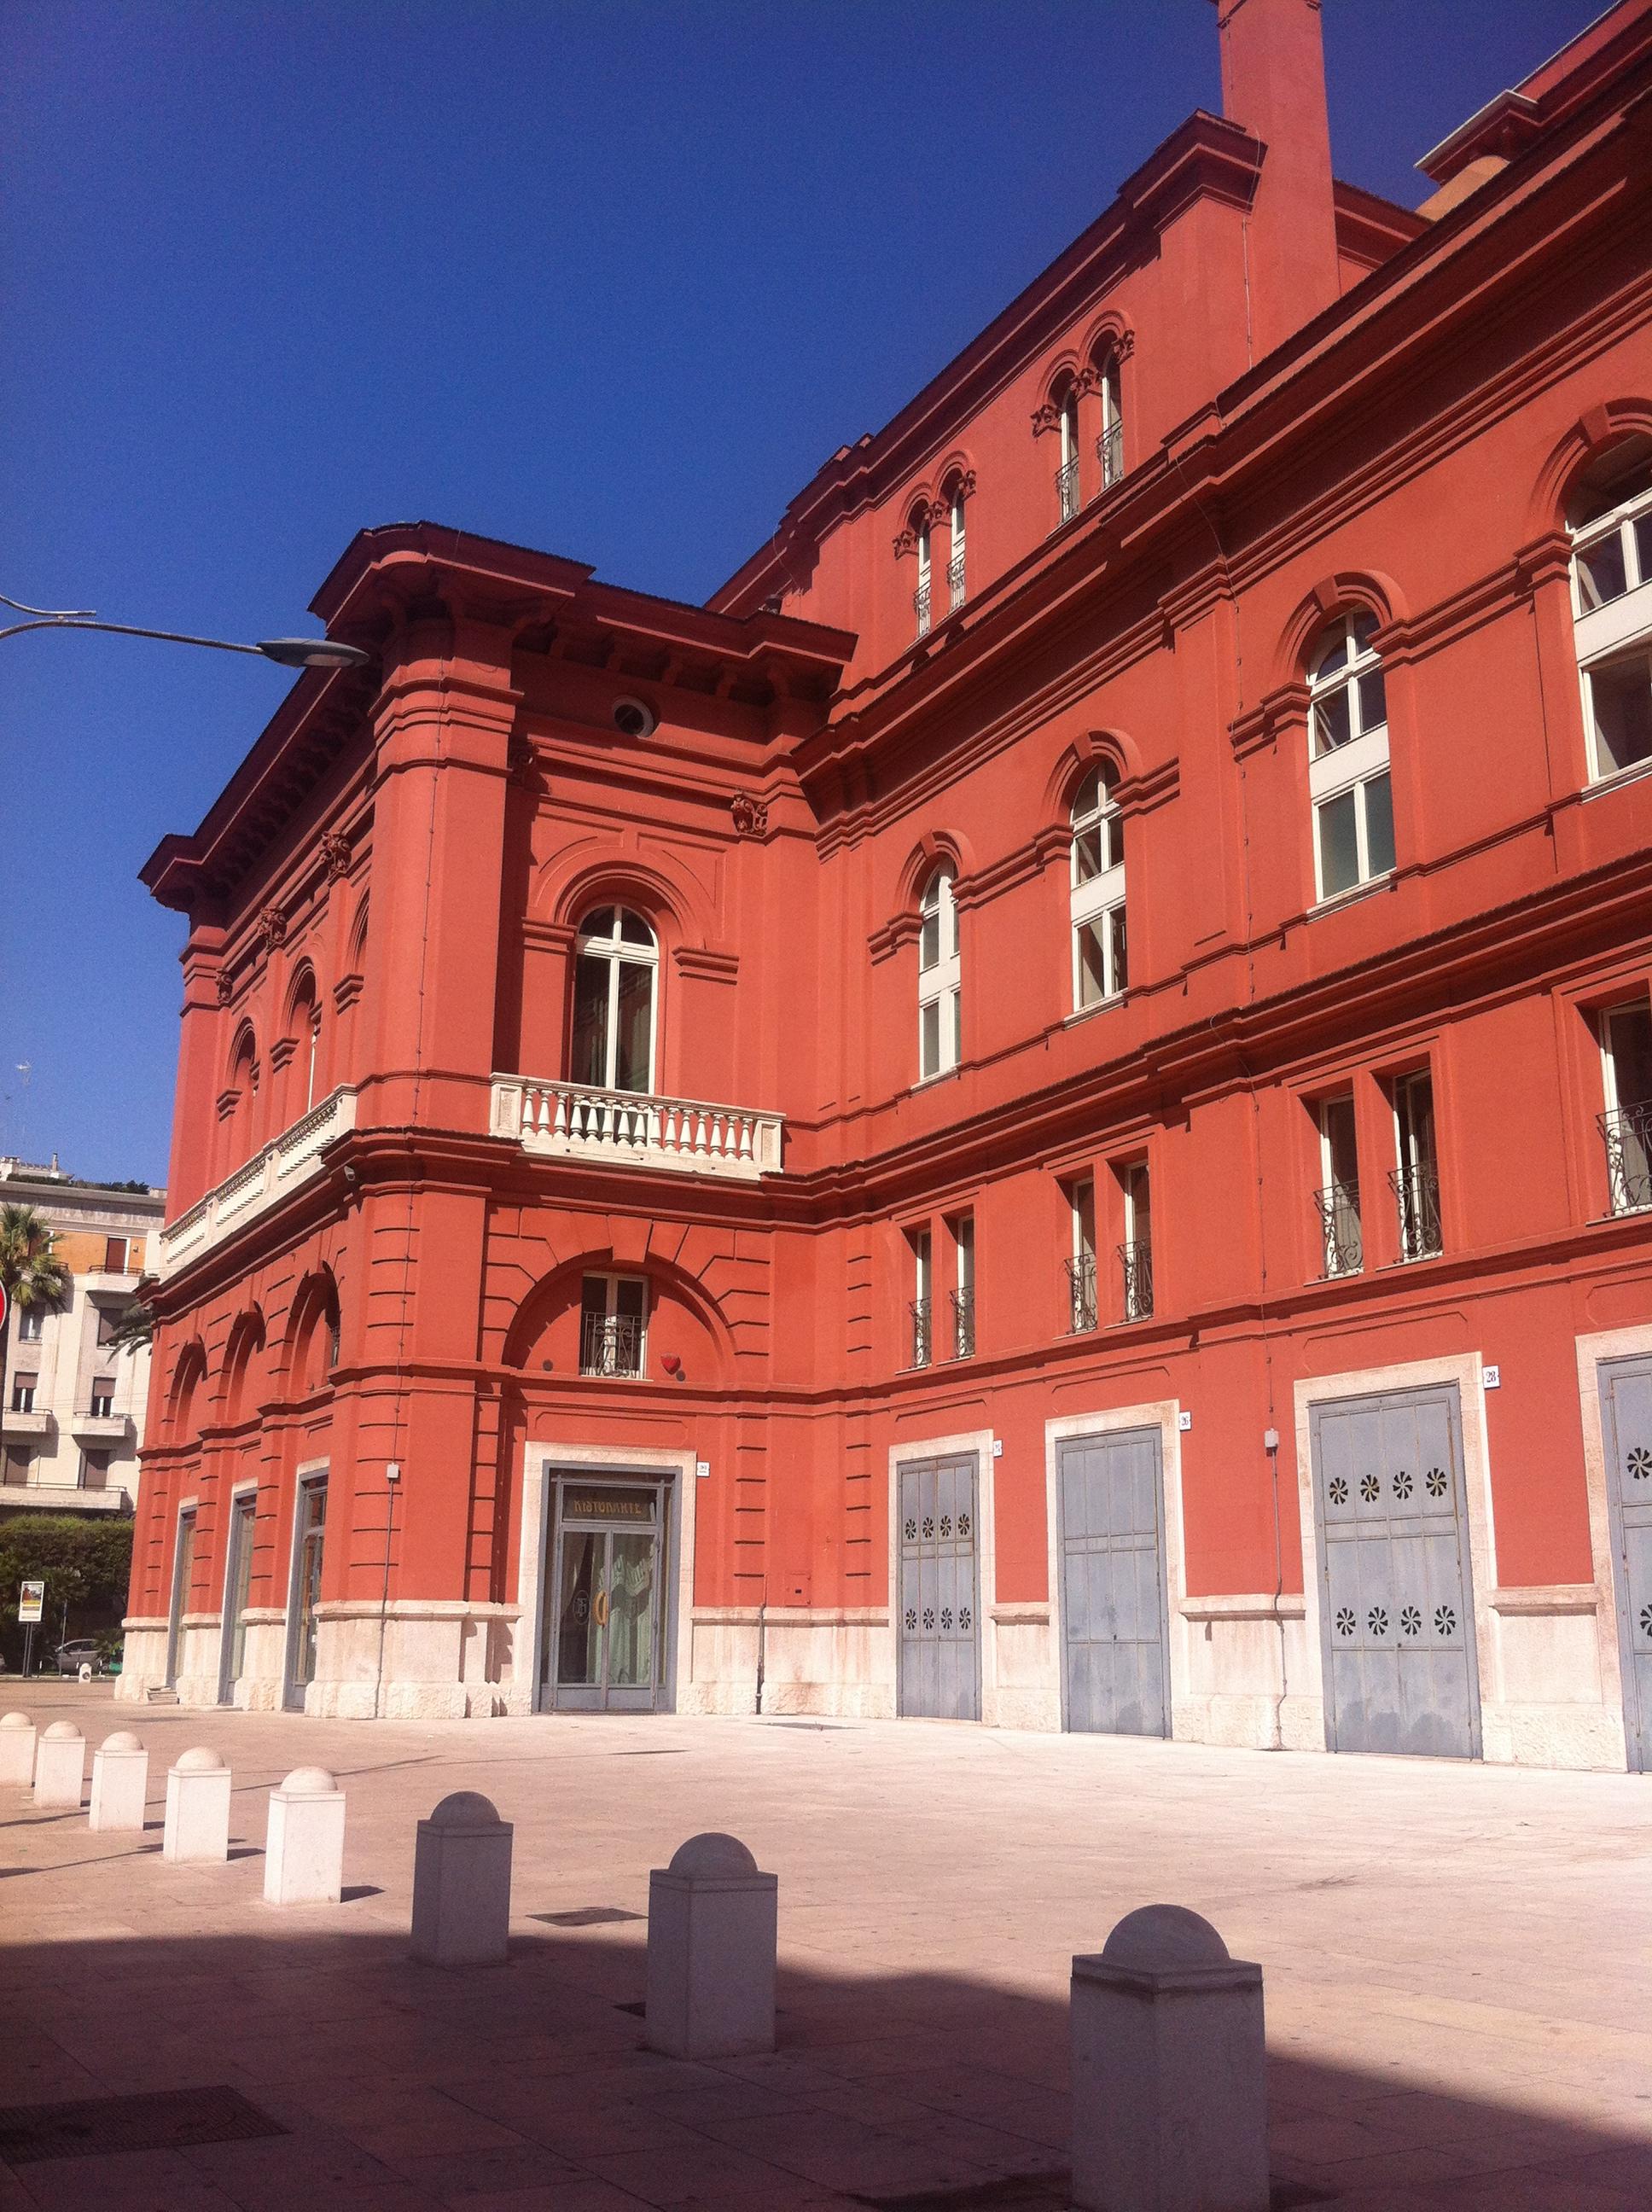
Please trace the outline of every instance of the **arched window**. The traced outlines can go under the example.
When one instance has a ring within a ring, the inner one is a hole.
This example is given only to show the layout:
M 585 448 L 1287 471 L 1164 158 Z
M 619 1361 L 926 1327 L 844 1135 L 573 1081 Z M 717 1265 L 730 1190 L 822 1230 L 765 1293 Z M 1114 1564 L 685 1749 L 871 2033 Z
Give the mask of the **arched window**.
M 1652 452 L 1642 440 L 1609 457 L 1604 467 L 1591 473 L 1572 508 L 1575 624 L 1592 781 L 1604 780 L 1652 759 Z
M 259 1072 L 255 1036 L 250 1024 L 243 1024 L 238 1033 L 232 1053 L 228 1082 L 228 1115 L 223 1127 L 221 1172 L 226 1176 L 246 1159 L 253 1148 Z
M 1102 490 L 1110 489 L 1123 475 L 1123 431 L 1119 362 L 1116 353 L 1110 352 L 1096 362 L 1096 374 L 1102 410 L 1102 427 L 1096 443 Z
M 920 1079 L 927 1079 L 957 1066 L 961 1055 L 961 981 L 957 910 L 953 893 L 954 878 L 951 865 L 944 863 L 931 874 L 920 902 L 919 1052 Z
M 965 495 L 962 477 L 954 477 L 945 491 L 950 527 L 948 574 L 949 611 L 955 611 L 963 603 L 966 594 L 966 541 Z
M 1069 379 L 1056 397 L 1060 436 L 1060 465 L 1056 475 L 1060 520 L 1064 525 L 1078 513 L 1079 506 L 1079 464 L 1078 394 L 1076 383 Z
M 1325 900 L 1389 872 L 1395 865 L 1384 680 L 1381 662 L 1371 644 L 1378 622 L 1364 611 L 1339 617 L 1319 635 L 1309 657 L 1309 770 L 1317 898 Z
M 915 541 L 918 565 L 918 579 L 914 598 L 916 635 L 920 638 L 926 635 L 931 626 L 932 614 L 932 557 L 931 524 L 927 508 L 921 504 L 914 507 L 908 526 Z
M 586 914 L 577 937 L 570 1080 L 604 1090 L 645 1093 L 653 1091 L 659 945 L 649 923 L 629 909 L 610 906 Z
M 1126 892 L 1122 821 L 1115 799 L 1116 772 L 1108 763 L 1091 769 L 1079 787 L 1072 806 L 1071 886 L 1073 1003 L 1078 1012 L 1122 994 L 1127 988 Z
M 315 1103 L 318 1093 L 318 1073 L 321 1016 L 313 974 L 307 969 L 294 994 L 288 1033 L 293 1041 L 293 1056 L 287 1084 L 286 1119 L 289 1121 L 301 1117 Z

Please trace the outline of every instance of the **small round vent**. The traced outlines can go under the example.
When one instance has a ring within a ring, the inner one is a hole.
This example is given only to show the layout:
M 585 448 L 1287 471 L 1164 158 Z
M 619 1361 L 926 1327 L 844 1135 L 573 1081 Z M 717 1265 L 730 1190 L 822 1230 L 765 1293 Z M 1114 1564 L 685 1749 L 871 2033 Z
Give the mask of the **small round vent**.
M 624 737 L 634 739 L 644 738 L 651 735 L 658 726 L 658 717 L 642 701 L 631 697 L 624 697 L 615 701 L 610 717 L 615 726 Z

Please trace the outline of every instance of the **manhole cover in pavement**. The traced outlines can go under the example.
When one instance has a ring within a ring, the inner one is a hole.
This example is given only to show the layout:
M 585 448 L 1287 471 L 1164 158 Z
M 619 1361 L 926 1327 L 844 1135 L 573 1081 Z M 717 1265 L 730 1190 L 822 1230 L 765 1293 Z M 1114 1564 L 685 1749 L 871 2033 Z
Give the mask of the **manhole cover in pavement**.
M 577 1928 L 599 1924 L 643 1920 L 647 1917 L 633 1911 L 610 1907 L 588 1907 L 563 1911 L 531 1914 L 527 1917 L 538 1922 L 556 1926 Z
M 0 2108 L 0 2160 L 15 2166 L 63 2158 L 191 2147 L 271 2136 L 289 2132 L 227 2086 Z

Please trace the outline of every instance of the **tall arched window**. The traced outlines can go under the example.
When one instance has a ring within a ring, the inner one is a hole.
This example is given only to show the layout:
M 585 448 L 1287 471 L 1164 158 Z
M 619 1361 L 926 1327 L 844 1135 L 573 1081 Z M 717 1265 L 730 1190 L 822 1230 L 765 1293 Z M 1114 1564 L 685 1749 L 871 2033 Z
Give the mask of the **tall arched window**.
M 961 1055 L 961 979 L 957 910 L 953 895 L 954 879 L 951 866 L 944 863 L 931 874 L 920 902 L 919 1052 L 920 1079 L 927 1079 L 957 1066 Z
M 285 1119 L 289 1121 L 301 1117 L 314 1104 L 318 1095 L 318 1066 L 321 1017 L 313 975 L 307 969 L 294 994 L 288 1030 L 294 1047 L 291 1066 L 287 1079 Z
M 1060 442 L 1060 465 L 1056 475 L 1060 520 L 1065 524 L 1078 512 L 1079 502 L 1078 392 L 1076 383 L 1069 379 L 1057 397 Z
M 1119 361 L 1116 353 L 1108 353 L 1096 363 L 1096 380 L 1102 410 L 1102 426 L 1096 442 L 1100 485 L 1104 491 L 1118 482 L 1123 472 L 1122 421 Z
M 587 913 L 577 935 L 570 1080 L 606 1090 L 644 1093 L 653 1091 L 659 946 L 655 933 L 646 921 L 628 908 L 609 906 Z
M 953 478 L 945 493 L 950 525 L 948 576 L 948 594 L 949 611 L 957 610 L 963 603 L 966 594 L 966 540 L 965 496 L 962 478 Z
M 1573 507 L 1575 625 L 1592 781 L 1604 780 L 1652 759 L 1652 455 L 1643 442 L 1608 457 L 1605 467 L 1592 472 Z
M 918 564 L 918 579 L 914 598 L 916 635 L 920 638 L 926 635 L 931 626 L 932 614 L 932 557 L 931 522 L 926 507 L 919 504 L 913 510 L 908 526 L 914 538 Z
M 1127 988 L 1126 892 L 1122 821 L 1115 799 L 1116 773 L 1109 763 L 1091 769 L 1078 789 L 1072 807 L 1071 904 L 1074 1008 L 1079 1011 L 1122 994 Z
M 1320 634 L 1309 656 L 1309 776 L 1317 897 L 1327 899 L 1393 871 L 1394 851 L 1384 679 L 1381 662 L 1371 644 L 1378 624 L 1373 614 L 1362 611 L 1340 617 Z
M 229 1109 L 222 1135 L 221 1173 L 226 1176 L 248 1158 L 255 1144 L 254 1127 L 259 1073 L 255 1036 L 250 1024 L 244 1024 L 237 1036 L 232 1054 L 228 1084 Z

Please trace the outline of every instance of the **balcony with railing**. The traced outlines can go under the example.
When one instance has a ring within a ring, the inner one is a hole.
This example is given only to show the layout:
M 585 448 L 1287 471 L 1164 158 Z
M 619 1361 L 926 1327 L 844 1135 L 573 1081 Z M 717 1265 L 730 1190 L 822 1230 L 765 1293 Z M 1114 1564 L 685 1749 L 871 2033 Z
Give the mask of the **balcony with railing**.
M 1323 1275 L 1328 1279 L 1361 1273 L 1364 1264 L 1363 1237 L 1357 1184 L 1335 1183 L 1313 1194 L 1313 1201 L 1320 1219 L 1323 1249 Z
M 779 1115 L 546 1079 L 496 1074 L 493 1079 L 490 1127 L 494 1135 L 519 1142 L 529 1153 L 751 1181 L 780 1170 L 783 1121 Z
M 588 1313 L 582 1316 L 580 1347 L 580 1374 L 610 1379 L 639 1378 L 643 1375 L 644 1322 L 637 1317 Z
M 1598 1118 L 1605 1149 L 1612 1212 L 1615 1215 L 1638 1212 L 1652 1207 L 1652 1102 L 1602 1113 Z
M 133 1425 L 129 1415 L 114 1413 L 112 1401 L 94 1396 L 88 1408 L 76 1411 L 70 1419 L 70 1433 L 82 1443 L 96 1447 L 114 1447 L 128 1443 L 133 1433 Z
M 1056 471 L 1055 483 L 1058 497 L 1060 523 L 1065 525 L 1078 514 L 1079 503 L 1079 471 L 1078 457 L 1074 456 Z
M 1097 1325 L 1096 1273 L 1094 1255 L 1088 1253 L 1067 1258 L 1064 1264 L 1068 1285 L 1070 1315 L 1070 1333 L 1077 1334 L 1094 1330 Z
M 956 611 L 963 605 L 966 595 L 965 579 L 965 555 L 961 550 L 952 555 L 948 563 L 949 611 Z
M 1441 1255 L 1442 1249 L 1436 1170 L 1432 1165 L 1389 1170 L 1388 1180 L 1395 1196 L 1399 1222 L 1400 1257 L 1406 1262 Z
M 973 1356 L 975 1347 L 975 1300 L 973 1288 L 954 1289 L 950 1294 L 952 1310 L 953 1329 L 952 1357 L 957 1359 Z
M 286 1197 L 295 1188 L 320 1170 L 322 1152 L 337 1138 L 355 1127 L 356 1098 L 354 1087 L 342 1086 L 257 1152 L 249 1162 L 159 1232 L 159 1273 L 163 1278 L 197 1259 Z
M 1100 487 L 1102 491 L 1111 489 L 1122 477 L 1122 422 L 1115 420 L 1097 436 L 1096 448 L 1100 473 Z
M 1117 1247 L 1122 1276 L 1123 1317 L 1127 1322 L 1150 1319 L 1153 1311 L 1153 1278 L 1151 1245 L 1144 1242 L 1127 1242 Z
M 931 585 L 926 580 L 915 589 L 914 595 L 916 636 L 921 638 L 926 635 L 931 627 Z
M 927 1297 L 911 1301 L 910 1309 L 912 1335 L 912 1366 L 927 1367 L 932 1358 L 931 1304 Z

